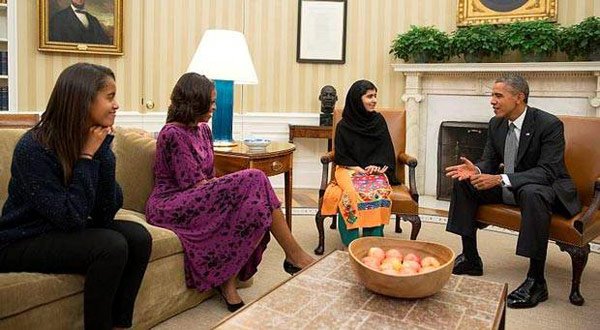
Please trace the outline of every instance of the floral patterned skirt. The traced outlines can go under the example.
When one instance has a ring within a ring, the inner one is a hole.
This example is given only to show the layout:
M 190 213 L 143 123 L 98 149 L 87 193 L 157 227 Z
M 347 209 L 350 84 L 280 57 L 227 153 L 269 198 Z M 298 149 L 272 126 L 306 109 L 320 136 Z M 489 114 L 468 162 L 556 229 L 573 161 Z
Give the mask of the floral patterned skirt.
M 330 183 L 327 188 L 324 195 L 321 211 L 321 215 L 334 215 L 339 211 L 346 224 L 347 229 L 375 227 L 388 224 L 391 213 L 391 201 L 388 197 L 392 191 L 391 187 L 386 176 L 382 174 L 370 175 L 358 173 L 343 167 L 337 166 L 335 170 L 335 180 Z

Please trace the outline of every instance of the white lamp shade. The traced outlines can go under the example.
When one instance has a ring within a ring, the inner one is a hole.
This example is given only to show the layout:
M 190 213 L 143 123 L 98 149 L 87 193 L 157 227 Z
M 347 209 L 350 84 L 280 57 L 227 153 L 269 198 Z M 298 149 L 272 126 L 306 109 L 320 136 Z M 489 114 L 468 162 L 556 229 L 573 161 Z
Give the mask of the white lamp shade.
M 234 81 L 235 84 L 258 84 L 258 79 L 252 61 L 244 35 L 241 32 L 228 30 L 206 30 L 186 72 L 195 72 L 206 76 L 211 79 L 226 80 Z

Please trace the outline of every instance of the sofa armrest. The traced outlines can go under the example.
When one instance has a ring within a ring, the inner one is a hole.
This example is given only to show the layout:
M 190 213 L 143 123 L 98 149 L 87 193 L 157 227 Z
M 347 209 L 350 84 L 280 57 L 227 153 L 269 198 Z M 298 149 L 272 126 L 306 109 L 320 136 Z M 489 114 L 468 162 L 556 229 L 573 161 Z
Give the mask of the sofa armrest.
M 589 207 L 582 217 L 575 221 L 574 227 L 582 234 L 585 226 L 593 217 L 600 207 L 600 178 L 597 178 L 594 183 L 594 195 Z
M 413 200 L 418 203 L 419 197 L 416 184 L 416 177 L 415 170 L 418 163 L 417 159 L 405 153 L 403 153 L 398 156 L 398 161 L 403 164 L 407 165 L 409 168 L 409 179 L 408 183 L 409 191 Z

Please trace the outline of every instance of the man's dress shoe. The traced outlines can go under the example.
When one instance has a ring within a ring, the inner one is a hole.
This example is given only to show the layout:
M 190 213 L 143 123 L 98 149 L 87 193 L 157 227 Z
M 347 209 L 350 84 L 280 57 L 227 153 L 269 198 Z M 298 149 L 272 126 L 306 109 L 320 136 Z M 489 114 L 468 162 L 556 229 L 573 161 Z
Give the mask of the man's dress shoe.
M 456 257 L 454 265 L 452 272 L 453 274 L 460 275 L 464 274 L 474 276 L 479 276 L 483 275 L 483 265 L 480 257 L 475 260 L 470 260 L 465 257 L 464 254 L 460 254 L 460 255 Z
M 548 299 L 548 291 L 546 282 L 537 281 L 533 278 L 527 277 L 525 281 L 516 289 L 507 296 L 507 306 L 511 308 L 530 308 L 535 306 L 539 303 Z

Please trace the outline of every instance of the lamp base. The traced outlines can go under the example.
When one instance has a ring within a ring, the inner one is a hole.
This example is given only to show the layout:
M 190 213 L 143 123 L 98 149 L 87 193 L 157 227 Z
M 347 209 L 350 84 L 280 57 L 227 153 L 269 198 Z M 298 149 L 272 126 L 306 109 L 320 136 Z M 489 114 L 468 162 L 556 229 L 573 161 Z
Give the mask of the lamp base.
M 230 140 L 215 140 L 217 141 L 213 141 L 213 146 L 216 147 L 228 147 L 237 146 L 238 143 L 236 141 Z

